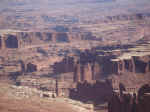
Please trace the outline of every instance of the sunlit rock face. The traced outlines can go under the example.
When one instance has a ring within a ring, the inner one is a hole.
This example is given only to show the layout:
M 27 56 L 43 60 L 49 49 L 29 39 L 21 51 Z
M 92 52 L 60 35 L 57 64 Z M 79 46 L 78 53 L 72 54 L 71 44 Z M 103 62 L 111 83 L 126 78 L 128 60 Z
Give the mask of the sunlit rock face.
M 2 40 L 0 35 L 0 50 L 2 47 Z
M 65 58 L 60 62 L 54 64 L 54 72 L 58 73 L 62 73 L 73 72 L 74 74 L 74 81 L 76 82 L 80 81 L 79 82 L 85 81 L 85 80 L 89 82 L 93 80 L 100 80 L 101 78 L 108 77 L 115 74 L 119 76 L 123 74 L 129 74 L 127 73 L 134 74 L 145 74 L 149 73 L 150 69 L 149 65 L 150 59 L 149 55 L 147 55 L 141 56 L 139 53 L 139 56 L 132 56 L 132 53 L 128 55 L 131 57 L 123 57 L 124 53 L 121 53 L 121 51 L 116 51 L 117 53 L 120 52 L 121 56 L 116 55 L 115 52 L 105 53 L 105 50 L 104 52 L 103 51 L 99 52 L 99 48 L 97 51 L 92 50 L 92 51 L 88 50 L 80 53 L 81 54 L 77 57 L 73 57 L 75 56 Z M 127 48 L 122 48 L 125 49 Z M 99 55 L 102 54 L 104 55 Z M 104 47 L 104 51 L 105 49 Z M 126 56 L 126 53 L 125 54 Z
M 72 36 L 73 34 L 62 33 L 52 32 L 29 32 L 21 31 L 13 32 L 14 31 L 5 33 L 0 35 L 0 48 L 5 48 L 3 49 L 11 48 L 9 49 L 18 48 L 22 48 L 30 45 L 30 46 L 34 45 L 43 44 L 51 42 L 62 43 L 70 43 L 68 42 L 72 41 Z M 79 39 L 78 36 L 77 39 Z
M 128 71 L 128 72 L 139 73 L 148 73 L 150 69 L 149 66 L 149 56 L 143 56 L 145 57 L 141 56 L 143 57 L 134 56 L 130 59 L 127 59 L 115 62 L 113 63 L 117 63 L 118 67 L 118 73 L 122 73 Z

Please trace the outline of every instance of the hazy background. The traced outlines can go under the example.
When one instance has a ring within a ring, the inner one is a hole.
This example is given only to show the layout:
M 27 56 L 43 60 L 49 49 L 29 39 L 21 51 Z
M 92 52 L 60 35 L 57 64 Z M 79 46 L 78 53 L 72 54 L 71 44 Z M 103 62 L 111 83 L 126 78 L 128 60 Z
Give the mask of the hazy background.
M 120 13 L 128 12 L 130 13 L 139 12 L 145 10 L 150 7 L 150 1 L 148 0 L 0 0 L 0 10 L 7 9 L 19 9 L 21 8 L 25 10 L 28 9 L 44 11 L 66 11 L 63 13 L 69 13 L 67 12 L 73 11 L 75 13 L 84 13 L 88 12 L 90 13 L 94 13 L 98 11 L 101 13 L 105 13 L 109 14 L 109 12 L 113 12 Z
M 108 16 L 112 16 L 125 14 L 130 15 L 140 13 L 149 13 L 150 9 L 150 1 L 148 0 L 0 0 L 0 16 L 1 14 L 0 23 L 0 29 L 9 29 L 7 28 L 15 29 L 19 29 L 24 28 L 29 29 L 29 28 L 33 29 L 37 28 L 38 29 L 42 29 L 46 28 L 51 29 L 52 26 L 59 25 L 66 25 L 70 26 L 72 24 L 73 26 L 78 24 L 79 25 L 83 25 L 91 23 L 91 26 L 94 22 L 98 21 L 103 20 Z

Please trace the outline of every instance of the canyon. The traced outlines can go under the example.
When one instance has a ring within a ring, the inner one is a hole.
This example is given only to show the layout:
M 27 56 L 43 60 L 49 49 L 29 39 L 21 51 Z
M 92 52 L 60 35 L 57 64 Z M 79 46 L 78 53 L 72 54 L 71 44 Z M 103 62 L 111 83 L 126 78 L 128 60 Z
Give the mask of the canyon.
M 71 45 L 75 41 L 73 37 L 66 33 L 38 32 L 27 32 L 13 31 L 9 31 L 1 34 L 1 52 L 2 50 L 1 59 L 0 70 L 1 72 L 0 79 L 2 82 L 6 82 L 10 84 L 14 84 L 18 86 L 27 86 L 33 88 L 37 88 L 38 90 L 50 92 L 51 95 L 45 93 L 43 97 L 68 97 L 72 99 L 77 100 L 84 102 L 90 102 L 95 105 L 102 104 L 109 101 L 114 95 L 114 91 L 119 91 L 119 84 L 121 83 L 126 86 L 126 91 L 133 94 L 138 92 L 138 91 L 142 85 L 149 83 L 150 75 L 149 77 L 150 67 L 149 36 L 145 36 L 137 41 L 130 44 L 116 44 L 92 46 L 91 48 L 82 48 L 82 46 L 78 47 Z M 83 40 L 80 35 L 79 37 L 76 37 L 76 41 L 80 41 L 81 43 L 85 41 L 91 41 L 91 39 L 87 40 Z M 67 51 L 62 51 L 64 54 L 59 55 L 62 49 Z M 64 37 L 64 36 L 68 38 L 64 40 L 59 39 Z M 67 46 L 72 47 L 69 50 Z M 56 49 L 49 50 L 53 48 Z M 73 52 L 72 48 L 74 48 Z
M 10 2 L 4 0 L 1 7 L 0 3 L 0 62 L 0 108 L 5 112 L 19 111 L 23 112 L 30 111 L 39 111 L 38 105 L 42 104 L 42 109 L 40 112 L 105 112 L 149 112 L 149 106 L 150 62 L 150 22 L 149 3 L 147 0 L 143 0 L 143 2 L 136 0 L 136 2 L 125 0 L 93 0 L 95 1 L 88 0 L 78 1 L 71 0 L 61 1 L 57 0 L 53 2 L 48 0 L 41 1 L 39 0 L 35 1 L 13 0 Z M 22 104 L 26 108 L 17 108 L 17 104 Z M 15 7 L 11 7 L 12 4 Z M 27 102 L 24 105 L 23 102 Z

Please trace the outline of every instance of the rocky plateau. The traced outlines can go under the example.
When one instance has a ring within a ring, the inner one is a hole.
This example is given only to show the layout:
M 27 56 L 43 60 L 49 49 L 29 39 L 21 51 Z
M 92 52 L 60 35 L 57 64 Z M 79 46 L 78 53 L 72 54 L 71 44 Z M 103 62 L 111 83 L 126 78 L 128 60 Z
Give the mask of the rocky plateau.
M 57 0 L 54 2 L 47 0 L 36 0 L 38 1 L 32 0 L 12 0 L 11 2 L 2 0 L 2 6 L 0 3 L 0 61 L 0 111 L 5 112 L 87 112 L 149 112 L 150 96 L 150 31 L 150 15 L 149 8 L 150 2 L 146 0 L 142 2 L 136 0 L 136 3 L 126 0 L 82 0 L 70 0 L 62 1 Z M 24 107 L 17 107 L 21 104 Z M 118 6 L 118 9 L 114 8 Z

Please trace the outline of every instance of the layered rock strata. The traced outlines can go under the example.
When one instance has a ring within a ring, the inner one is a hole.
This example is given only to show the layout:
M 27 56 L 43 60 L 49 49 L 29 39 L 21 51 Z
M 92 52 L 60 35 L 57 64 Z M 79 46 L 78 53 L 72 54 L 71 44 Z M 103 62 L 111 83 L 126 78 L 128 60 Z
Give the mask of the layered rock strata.
M 125 91 L 121 93 L 117 93 L 115 91 L 112 97 L 109 102 L 108 107 L 108 112 L 148 112 L 150 110 L 149 105 L 150 94 L 149 93 L 150 87 L 147 83 L 146 85 L 144 85 L 140 88 L 138 92 L 138 97 L 135 93 L 133 94 L 130 93 Z

